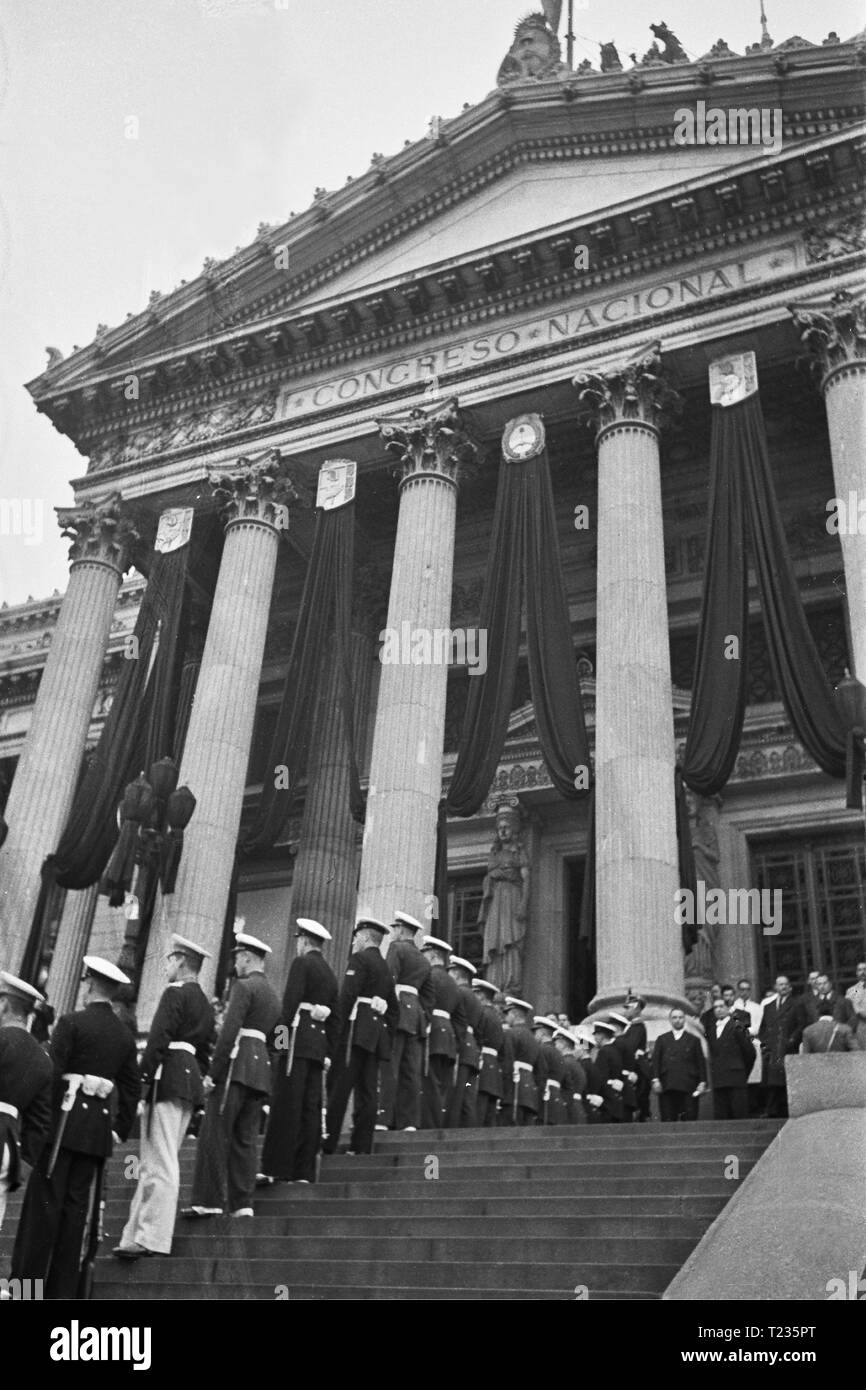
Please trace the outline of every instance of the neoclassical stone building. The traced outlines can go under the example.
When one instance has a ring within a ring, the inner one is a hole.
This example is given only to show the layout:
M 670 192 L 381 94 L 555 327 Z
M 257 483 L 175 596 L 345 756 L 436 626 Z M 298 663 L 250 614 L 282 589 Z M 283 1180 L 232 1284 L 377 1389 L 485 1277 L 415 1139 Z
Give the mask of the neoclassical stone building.
M 39 869 L 64 827 L 86 743 L 95 741 L 142 590 L 161 513 L 194 508 L 189 575 L 203 648 L 180 774 L 198 798 L 174 894 L 159 907 L 141 983 L 139 1022 L 152 1007 L 164 934 L 176 923 L 220 949 L 237 839 L 267 777 L 270 740 L 311 548 L 318 469 L 330 459 L 357 463 L 352 654 L 355 710 L 368 812 L 363 830 L 348 813 L 345 742 L 333 667 L 323 669 L 307 775 L 277 846 L 242 862 L 237 912 L 274 947 L 274 973 L 283 976 L 294 916 L 314 916 L 329 924 L 342 962 L 356 905 L 386 916 L 397 906 L 430 917 L 439 795 L 451 777 L 470 675 L 465 665 L 388 665 L 377 659 L 382 628 L 477 625 L 505 423 L 529 413 L 544 420 L 572 632 L 596 775 L 596 941 L 590 950 L 577 932 L 587 848 L 587 808 L 556 795 L 540 754 L 523 653 L 507 740 L 483 811 L 448 825 L 449 927 L 456 951 L 480 961 L 482 888 L 499 801 L 517 798 L 531 875 L 521 988 L 540 1007 L 578 1015 L 636 985 L 662 1006 L 706 979 L 748 974 L 760 989 L 782 968 L 798 981 L 818 962 L 846 983 L 864 949 L 864 821 L 797 743 L 778 695 L 756 604 L 749 634 L 751 680 L 741 753 L 721 796 L 690 799 L 698 871 L 709 885 L 782 888 L 786 910 L 779 935 L 741 927 L 707 929 L 686 961 L 671 908 L 678 880 L 671 771 L 688 726 L 707 529 L 710 364 L 724 354 L 755 352 L 777 494 L 807 616 L 827 674 L 835 683 L 847 667 L 866 680 L 866 579 L 861 540 L 827 530 L 827 501 L 866 489 L 866 322 L 863 307 L 864 40 L 762 42 L 740 57 L 721 41 L 700 61 L 667 60 L 656 48 L 627 71 L 608 50 L 604 71 L 568 68 L 539 17 L 521 26 L 492 93 L 365 172 L 280 226 L 261 226 L 256 241 L 74 352 L 27 385 L 39 409 L 83 454 L 74 507 L 60 517 L 73 543 L 67 595 L 0 612 L 0 757 L 12 778 L 0 864 L 0 924 L 5 964 L 20 962 L 39 890 Z M 94 888 L 58 896 L 42 946 L 53 1001 L 71 1003 L 83 950 L 118 955 L 128 923 Z M 699 105 L 782 113 L 779 145 L 680 143 L 676 113 Z M 622 374 L 655 341 L 684 409 L 666 424 L 649 373 Z M 589 373 L 607 380 L 607 403 L 587 422 L 574 380 Z M 819 310 L 829 327 L 803 343 L 804 314 Z M 210 485 L 215 474 L 238 480 L 230 505 Z

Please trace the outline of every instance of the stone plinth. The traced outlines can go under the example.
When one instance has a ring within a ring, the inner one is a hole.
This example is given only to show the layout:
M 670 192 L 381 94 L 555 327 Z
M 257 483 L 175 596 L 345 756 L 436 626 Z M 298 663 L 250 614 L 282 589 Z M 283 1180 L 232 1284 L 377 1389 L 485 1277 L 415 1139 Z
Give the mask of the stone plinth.
M 787 1056 L 785 1060 L 789 1115 L 793 1118 L 823 1110 L 858 1109 L 863 1112 L 863 1120 L 866 1127 L 866 1050 L 848 1053 L 831 1053 Z

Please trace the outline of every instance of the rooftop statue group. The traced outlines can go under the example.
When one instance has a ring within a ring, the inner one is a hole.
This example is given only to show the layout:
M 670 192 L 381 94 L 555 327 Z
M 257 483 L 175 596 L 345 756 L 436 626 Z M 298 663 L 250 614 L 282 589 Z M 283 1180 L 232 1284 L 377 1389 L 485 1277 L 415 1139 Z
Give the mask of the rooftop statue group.
M 558 33 L 562 15 L 562 0 L 542 0 L 543 13 L 530 14 L 517 25 L 513 43 L 500 68 L 497 78 L 498 86 L 528 78 L 547 79 L 569 74 L 570 69 L 563 61 Z M 660 66 L 689 62 L 689 58 L 679 40 L 665 22 L 649 25 L 656 40 L 640 61 L 634 53 L 629 55 L 634 66 Z M 622 71 L 623 66 L 614 42 L 600 44 L 600 69 L 602 73 Z M 578 73 L 595 72 L 590 59 L 585 59 L 577 66 Z

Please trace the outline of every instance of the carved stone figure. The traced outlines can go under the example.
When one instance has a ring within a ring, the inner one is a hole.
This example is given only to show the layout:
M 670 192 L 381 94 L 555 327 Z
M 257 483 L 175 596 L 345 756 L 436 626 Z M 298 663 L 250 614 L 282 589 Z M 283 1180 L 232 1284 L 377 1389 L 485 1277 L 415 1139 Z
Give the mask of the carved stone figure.
M 520 831 L 519 803 L 513 798 L 499 804 L 496 817 L 496 835 L 488 859 L 488 871 L 484 880 L 479 922 L 484 928 L 484 960 L 487 978 L 502 990 L 510 993 L 519 990 L 521 983 L 523 942 L 527 924 L 530 883 L 529 859 L 523 847 Z
M 545 14 L 529 14 L 518 23 L 511 48 L 502 63 L 497 76 L 497 85 L 502 86 L 517 81 L 529 79 L 547 79 L 569 73 L 568 69 L 562 61 L 559 40 L 549 26 Z
M 621 71 L 623 66 L 614 42 L 600 44 L 600 64 L 602 72 Z
M 653 24 L 649 26 L 656 39 L 662 43 L 663 50 L 660 56 L 665 63 L 680 63 L 689 61 L 688 57 L 679 40 L 666 23 Z

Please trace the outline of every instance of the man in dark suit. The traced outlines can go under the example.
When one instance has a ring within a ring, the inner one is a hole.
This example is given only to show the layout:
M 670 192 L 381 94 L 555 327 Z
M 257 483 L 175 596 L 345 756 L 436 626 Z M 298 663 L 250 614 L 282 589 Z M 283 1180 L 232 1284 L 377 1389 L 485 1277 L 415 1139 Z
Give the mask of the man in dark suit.
M 114 1135 L 121 1143 L 128 1137 L 136 1114 L 139 1095 L 139 1077 L 134 1036 L 112 1011 L 112 1001 L 118 988 L 131 982 L 115 965 L 97 956 L 84 956 L 86 987 L 84 1009 L 62 1017 L 55 1026 L 50 1049 L 53 1069 L 52 1126 L 48 1141 L 28 1181 L 12 1258 L 12 1278 L 43 1279 L 45 1298 L 69 1299 L 77 1296 L 87 1217 L 94 1215 L 95 1198 L 105 1160 L 111 1155 Z
M 448 972 L 451 953 L 450 945 L 440 938 L 427 935 L 423 938 L 422 950 L 431 967 L 431 978 L 434 994 L 428 1035 L 425 1042 L 425 1065 L 422 1086 L 422 1114 L 424 1128 L 441 1128 L 447 1125 L 455 1087 L 457 1059 L 464 1042 L 467 1024 L 464 1000 L 458 985 Z
M 714 1004 L 715 1022 L 708 1037 L 713 1094 L 714 1119 L 744 1119 L 748 1117 L 748 1077 L 755 1059 L 755 1049 L 748 1035 L 747 1028 L 733 1018 L 728 1004 L 722 999 Z
M 51 1122 L 52 1067 L 47 1054 L 28 1030 L 28 1019 L 44 996 L 32 986 L 7 972 L 0 972 L 0 1230 L 3 1224 L 8 1193 L 20 1187 L 20 1159 L 32 1165 L 40 1156 Z
M 497 1123 L 497 1109 L 503 1095 L 502 1067 L 504 1043 L 504 1031 L 499 1013 L 493 1002 L 498 991 L 496 985 L 475 975 L 472 981 L 472 988 L 481 1003 L 481 1012 L 475 1025 L 477 1041 L 480 1045 L 480 1064 L 477 1105 L 477 1122 L 480 1127 L 494 1127 Z
M 851 1026 L 846 1023 L 837 1021 L 834 1015 L 833 1001 L 827 996 L 820 1005 L 818 1020 L 804 1027 L 800 1051 L 805 1054 L 852 1051 L 859 1051 Z
M 784 1058 L 798 1051 L 804 1027 L 804 1018 L 800 1002 L 793 996 L 790 981 L 787 976 L 781 975 L 775 979 L 775 994 L 765 1001 L 758 1035 L 764 1062 L 764 1081 L 767 1099 L 767 1117 L 772 1118 L 785 1118 L 788 1113 Z
M 355 1106 L 349 1152 L 355 1154 L 371 1154 L 377 1113 L 377 1084 L 380 1061 L 390 1059 L 391 1037 L 399 1016 L 399 1006 L 392 976 L 379 948 L 387 931 L 385 924 L 372 918 L 362 918 L 356 924 L 353 935 L 354 950 L 349 960 L 340 993 L 338 1006 L 341 1025 L 341 1033 L 329 1077 L 329 1091 L 327 1115 L 327 1137 L 323 1145 L 323 1153 L 335 1153 L 350 1093 L 355 1092 Z
M 695 1035 L 686 1031 L 686 1019 L 684 1011 L 675 1007 L 669 1014 L 671 1030 L 658 1036 L 654 1046 L 652 1061 L 652 1090 L 658 1095 L 661 1121 L 668 1122 L 697 1120 L 698 1098 L 706 1089 L 706 1064 L 700 1041 Z
M 804 1027 L 819 1020 L 825 1014 L 825 1010 L 829 1007 L 831 1015 L 836 1022 L 849 1025 L 857 1019 L 849 999 L 834 989 L 828 976 L 822 973 L 817 978 L 814 991 L 808 991 L 801 1001 L 802 1020 Z
M 146 1256 L 170 1253 L 180 1184 L 179 1152 L 195 1109 L 201 1106 L 204 1098 L 203 1077 L 207 1072 L 214 1039 L 214 1011 L 197 980 L 208 950 L 186 938 L 174 933 L 166 959 L 167 986 L 156 1009 L 140 1069 L 146 1101 L 141 1135 L 139 1179 L 120 1243 L 112 1252 L 118 1259 L 133 1260 Z
M 205 1087 L 209 1093 L 207 1107 L 197 1146 L 191 1205 L 182 1214 L 187 1217 L 222 1215 L 226 1208 L 232 1217 L 252 1217 L 257 1163 L 256 1150 L 263 1106 L 272 1089 L 271 1055 L 274 1031 L 280 1016 L 280 1001 L 264 974 L 265 960 L 272 948 L 250 934 L 236 933 L 233 951 L 235 976 Z
M 290 969 L 283 1000 L 280 1030 L 282 1037 L 277 1053 L 269 1119 L 262 1155 L 262 1172 L 256 1180 L 264 1185 L 274 1181 L 312 1183 L 316 1176 L 316 1162 L 321 1140 L 321 1114 L 325 1072 L 335 1054 L 341 1025 L 338 1009 L 339 985 L 332 969 L 322 956 L 322 944 L 333 940 L 326 928 L 313 919 L 297 918 L 297 953 Z
M 399 1016 L 393 1036 L 390 1061 L 382 1062 L 380 1080 L 380 1127 L 415 1132 L 420 1122 L 421 1089 L 424 1043 L 434 1002 L 430 963 L 415 943 L 416 933 L 421 930 L 421 923 L 407 913 L 396 911 L 391 929 L 394 938 L 389 946 L 386 959 L 393 978 L 399 1005 Z

